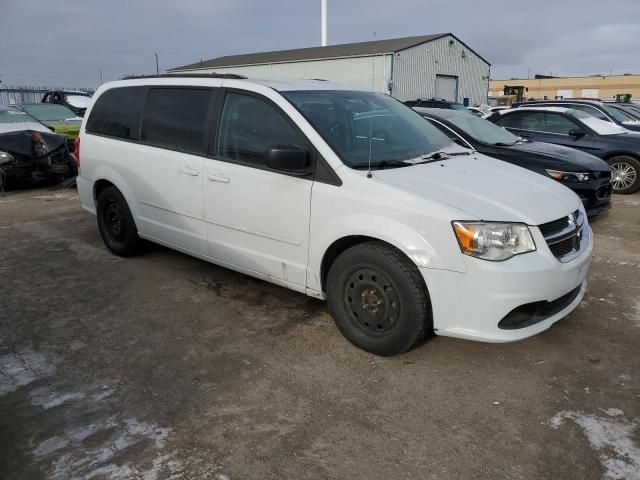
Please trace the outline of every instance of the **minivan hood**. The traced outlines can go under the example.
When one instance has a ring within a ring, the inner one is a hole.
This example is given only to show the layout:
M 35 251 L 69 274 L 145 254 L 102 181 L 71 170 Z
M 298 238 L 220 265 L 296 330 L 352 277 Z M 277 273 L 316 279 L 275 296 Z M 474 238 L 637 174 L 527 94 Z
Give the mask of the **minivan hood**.
M 547 143 L 533 141 L 535 142 L 524 142 L 508 147 L 509 149 L 518 151 L 536 156 L 548 166 L 550 166 L 567 171 L 609 171 L 610 169 L 607 163 L 591 154 L 573 148 Z
M 467 220 L 479 219 L 488 221 L 523 222 L 529 225 L 538 225 L 558 219 L 581 207 L 581 202 L 576 194 L 561 184 L 534 172 L 477 153 L 472 155 L 452 157 L 444 160 L 418 165 L 375 171 L 374 176 L 379 180 L 450 205 L 475 217 Z M 454 220 L 466 220 L 461 218 Z

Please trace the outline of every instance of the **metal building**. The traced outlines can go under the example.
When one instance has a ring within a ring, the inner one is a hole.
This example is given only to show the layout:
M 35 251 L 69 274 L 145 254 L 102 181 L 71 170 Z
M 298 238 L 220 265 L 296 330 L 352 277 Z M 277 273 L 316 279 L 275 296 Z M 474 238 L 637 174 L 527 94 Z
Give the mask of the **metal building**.
M 472 105 L 486 103 L 490 76 L 490 63 L 451 33 L 437 34 L 308 48 L 226 56 L 170 69 L 168 73 L 234 73 L 256 78 L 290 78 L 323 79 L 388 93 L 402 101 L 420 98 L 442 98 Z

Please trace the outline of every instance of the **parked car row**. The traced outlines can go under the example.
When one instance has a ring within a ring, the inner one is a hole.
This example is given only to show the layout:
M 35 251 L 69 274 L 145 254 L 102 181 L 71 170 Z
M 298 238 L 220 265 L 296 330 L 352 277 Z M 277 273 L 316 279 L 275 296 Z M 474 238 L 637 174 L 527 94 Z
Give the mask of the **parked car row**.
M 611 170 L 607 163 L 579 150 L 537 141 L 527 141 L 492 123 L 483 119 L 457 111 L 436 109 L 424 109 L 416 108 L 418 112 L 455 142 L 484 154 L 536 172 L 556 180 L 573 190 L 581 199 L 588 215 L 592 216 L 610 208 L 612 191 L 611 180 Z
M 600 158 L 608 163 L 612 170 L 612 185 L 615 193 L 624 194 L 634 193 L 640 189 L 640 134 L 623 127 L 609 117 L 605 120 L 592 115 L 583 110 L 558 106 L 536 104 L 532 106 L 521 105 L 517 108 L 500 111 L 493 114 L 486 119 L 507 129 L 516 135 L 527 140 L 561 145 L 585 152 Z

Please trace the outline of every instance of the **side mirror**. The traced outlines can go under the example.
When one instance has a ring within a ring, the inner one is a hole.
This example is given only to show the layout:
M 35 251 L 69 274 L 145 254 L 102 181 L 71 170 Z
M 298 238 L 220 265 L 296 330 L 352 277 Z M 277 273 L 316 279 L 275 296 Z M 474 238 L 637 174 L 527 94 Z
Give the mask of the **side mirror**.
M 578 129 L 572 129 L 568 132 L 570 136 L 578 138 L 583 137 L 586 135 L 586 132 L 582 130 Z
M 311 174 L 311 166 L 310 155 L 306 150 L 293 146 L 275 146 L 268 149 L 265 163 L 268 168 L 288 174 L 298 176 L 305 176 Z

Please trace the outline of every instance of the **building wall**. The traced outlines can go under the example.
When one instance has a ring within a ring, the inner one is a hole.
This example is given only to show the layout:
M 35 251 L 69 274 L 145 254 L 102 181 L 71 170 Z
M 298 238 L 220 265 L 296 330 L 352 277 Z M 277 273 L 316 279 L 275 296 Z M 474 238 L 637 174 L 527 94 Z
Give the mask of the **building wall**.
M 490 96 L 501 96 L 505 86 L 523 86 L 529 90 L 524 92 L 527 99 L 544 99 L 545 95 L 549 99 L 554 99 L 558 96 L 578 98 L 577 97 L 599 98 L 603 100 L 613 100 L 617 94 L 632 94 L 632 99 L 640 100 L 640 75 L 617 75 L 613 76 L 565 77 L 547 79 L 526 79 L 504 80 L 491 80 L 490 85 Z
M 489 84 L 490 68 L 488 64 L 455 38 L 448 36 L 398 52 L 394 55 L 393 64 L 394 83 L 391 94 L 402 101 L 420 98 L 431 98 L 435 96 L 436 75 L 449 75 L 459 77 L 457 101 L 462 102 L 465 97 L 470 99 L 470 105 L 486 104 Z M 449 44 L 452 39 L 454 44 Z
M 283 78 L 306 79 L 321 79 L 368 89 L 388 93 L 388 83 L 391 72 L 391 54 L 360 57 L 351 57 L 338 59 L 316 60 L 229 67 L 193 70 L 192 73 L 233 73 L 255 78 Z M 179 73 L 188 72 L 184 70 Z

